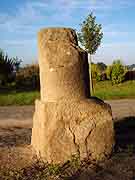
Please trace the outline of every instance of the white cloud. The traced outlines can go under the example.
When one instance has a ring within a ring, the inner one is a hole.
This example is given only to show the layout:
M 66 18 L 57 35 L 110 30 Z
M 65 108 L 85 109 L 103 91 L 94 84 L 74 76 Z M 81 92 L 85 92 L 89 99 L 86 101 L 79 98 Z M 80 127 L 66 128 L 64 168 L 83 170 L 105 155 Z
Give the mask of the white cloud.
M 104 31 L 104 36 L 107 38 L 111 37 L 109 38 L 117 37 L 122 38 L 122 36 L 124 40 L 124 38 L 129 36 L 129 32 L 125 31 L 121 31 L 111 30 L 109 31 Z M 134 34 L 134 32 L 130 32 L 131 35 L 131 33 Z
M 52 23 L 55 19 L 56 23 L 61 22 L 68 20 L 72 20 L 73 16 L 72 14 L 74 10 L 80 8 L 85 9 L 88 11 L 89 9 L 94 10 L 95 10 L 102 15 L 103 11 L 106 10 L 110 10 L 110 8 L 114 8 L 127 7 L 127 4 L 131 4 L 129 2 L 122 0 L 118 1 L 106 0 L 98 1 L 100 0 L 83 0 L 85 1 L 79 0 L 53 0 L 47 1 L 43 0 L 35 1 L 30 0 L 21 7 L 18 10 L 14 16 L 10 16 L 7 14 L 0 14 L 0 29 L 7 30 L 5 31 L 15 32 L 22 31 L 22 33 L 26 31 L 26 32 L 30 32 L 35 31 L 36 28 L 32 28 L 35 26 L 38 27 L 40 23 L 41 24 L 42 24 L 49 19 Z M 97 11 L 102 9 L 102 13 Z M 117 3 L 117 4 L 114 3 L 118 2 Z
M 36 40 L 37 39 L 27 39 L 19 40 L 21 39 L 17 40 L 14 40 L 10 39 L 12 40 L 4 40 L 0 42 L 4 45 L 18 47 L 23 46 L 24 48 L 27 44 L 27 48 L 29 46 L 35 45 L 37 43 Z
M 94 60 L 95 62 L 102 61 L 106 63 L 106 64 L 110 64 L 114 61 L 112 60 L 121 59 L 124 64 L 132 64 L 134 61 L 134 53 L 135 43 L 131 42 L 115 42 L 113 43 L 106 43 L 102 44 L 100 48 L 98 50 L 94 58 Z
M 93 9 L 94 13 L 100 17 L 102 16 L 102 20 L 112 12 L 112 10 L 118 10 L 122 8 L 127 8 L 127 7 L 135 5 L 135 2 L 131 0 L 93 0 L 29 0 L 20 7 L 17 10 L 14 15 L 10 15 L 6 13 L 0 13 L 0 29 L 2 33 L 6 33 L 11 38 L 9 39 L 7 38 L 3 40 L 2 34 L 0 37 L 4 47 L 16 48 L 17 47 L 26 47 L 26 50 L 30 46 L 36 46 L 36 34 L 38 30 L 42 27 L 50 25 L 54 25 L 62 26 L 64 23 L 64 26 L 72 24 L 73 21 L 75 26 L 76 26 L 78 16 L 77 11 L 79 12 L 80 8 L 85 14 Z M 125 29 L 121 30 L 118 24 L 111 24 L 111 22 L 108 24 L 103 24 L 104 38 L 107 39 L 115 37 L 128 37 L 129 32 Z M 116 48 L 120 45 L 125 46 L 123 45 L 116 42 L 115 45 L 111 44 L 103 44 L 102 53 L 100 52 L 101 57 L 106 56 L 109 51 L 112 55 L 111 48 L 112 48 L 118 51 Z M 73 13 L 76 11 L 76 14 Z M 81 18 L 83 17 L 78 17 Z
M 0 29 L 6 30 L 8 32 L 15 32 L 13 33 L 20 32 L 29 32 L 27 33 L 34 31 L 34 26 L 36 26 L 36 24 L 41 22 L 45 19 L 45 15 L 41 14 L 39 10 L 38 12 L 38 7 L 40 10 L 41 6 L 43 9 L 43 4 L 45 8 L 46 7 L 48 7 L 44 4 L 42 3 L 30 2 L 25 4 L 24 5 L 24 6 L 19 8 L 15 15 L 11 16 L 13 15 L 10 16 L 5 13 L 3 16 L 3 14 L 1 15 L 0 13 L 0 17 L 4 17 L 2 21 L 2 23 L 0 23 Z

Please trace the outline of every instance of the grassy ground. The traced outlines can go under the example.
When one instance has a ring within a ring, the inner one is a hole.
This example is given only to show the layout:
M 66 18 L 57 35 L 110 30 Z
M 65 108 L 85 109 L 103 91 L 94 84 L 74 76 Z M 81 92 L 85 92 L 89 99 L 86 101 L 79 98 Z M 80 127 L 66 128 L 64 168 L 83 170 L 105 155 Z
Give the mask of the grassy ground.
M 104 100 L 128 98 L 135 98 L 135 81 L 128 81 L 121 84 L 112 86 L 111 82 L 109 81 L 101 81 L 103 82 L 99 82 L 95 84 L 94 85 L 94 96 L 96 96 Z M 0 106 L 15 105 L 30 105 L 34 104 L 35 99 L 39 98 L 39 96 L 40 96 L 38 91 L 34 91 L 28 92 L 29 91 L 23 92 L 18 92 L 11 90 L 13 91 L 10 91 L 0 92 Z
M 30 105 L 34 104 L 35 99 L 39 98 L 39 93 L 38 91 L 26 92 L 20 92 L 10 91 L 12 92 L 0 93 L 0 106 L 16 105 Z
M 134 98 L 135 98 L 135 81 L 128 81 L 118 85 L 113 85 L 113 87 L 110 81 L 102 81 L 100 82 L 99 82 L 95 84 L 94 85 L 94 96 L 96 96 L 102 99 L 106 100 L 115 99 Z

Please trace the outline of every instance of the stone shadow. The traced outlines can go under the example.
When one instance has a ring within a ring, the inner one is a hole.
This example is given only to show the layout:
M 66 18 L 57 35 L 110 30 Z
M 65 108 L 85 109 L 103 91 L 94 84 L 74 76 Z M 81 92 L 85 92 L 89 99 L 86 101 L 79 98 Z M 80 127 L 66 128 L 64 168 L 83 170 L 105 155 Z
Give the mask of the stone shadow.
M 120 119 L 114 124 L 115 134 L 116 143 L 115 148 L 116 152 L 119 149 L 126 150 L 130 150 L 135 151 L 135 116 L 130 116 L 132 117 L 127 117 Z
M 25 145 L 29 145 L 31 141 L 31 135 L 32 131 L 31 128 L 15 127 L 11 127 L 13 128 L 0 128 L 0 147 L 9 147 L 18 146 Z

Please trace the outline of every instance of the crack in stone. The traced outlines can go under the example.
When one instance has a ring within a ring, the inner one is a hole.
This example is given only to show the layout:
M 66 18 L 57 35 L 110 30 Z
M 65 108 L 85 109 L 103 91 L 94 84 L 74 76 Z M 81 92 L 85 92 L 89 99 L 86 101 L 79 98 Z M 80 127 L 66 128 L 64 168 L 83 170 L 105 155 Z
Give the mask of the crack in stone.
M 78 144 L 77 144 L 75 139 L 76 139 L 75 135 L 71 129 L 69 125 L 69 130 L 71 133 L 73 137 L 73 141 L 76 148 L 77 148 L 77 152 L 80 159 L 80 149 Z
M 85 139 L 85 143 L 86 149 L 87 157 L 92 153 L 88 152 L 88 144 L 87 140 L 91 133 L 92 133 L 93 129 L 97 128 L 96 127 L 96 124 L 94 124 L 94 126 L 89 132 L 86 138 Z

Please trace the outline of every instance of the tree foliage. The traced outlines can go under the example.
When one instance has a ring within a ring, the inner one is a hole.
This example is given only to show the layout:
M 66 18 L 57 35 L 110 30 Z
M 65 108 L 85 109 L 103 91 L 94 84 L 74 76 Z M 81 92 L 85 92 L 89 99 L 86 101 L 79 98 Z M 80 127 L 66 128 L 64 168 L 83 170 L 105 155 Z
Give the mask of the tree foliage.
M 90 77 L 90 92 L 92 96 L 93 92 L 93 90 L 92 77 L 91 66 L 92 58 L 91 60 L 91 55 L 95 54 L 95 53 L 97 49 L 101 43 L 102 38 L 103 36 L 101 24 L 97 24 L 96 21 L 96 17 L 92 15 L 94 14 L 92 13 L 88 15 L 81 25 L 81 29 L 79 33 L 78 34 L 78 39 L 81 44 L 89 54 L 90 60 L 89 58 L 90 62 L 90 73 L 89 71 Z
M 33 64 L 31 65 L 27 65 L 24 67 L 19 69 L 19 70 L 16 74 L 16 86 L 18 89 L 21 88 L 27 90 L 33 90 L 38 89 L 40 88 L 39 73 L 39 65 L 37 64 Z
M 15 72 L 19 71 L 21 62 L 23 61 L 17 57 L 14 57 L 12 58 L 14 69 Z
M 78 33 L 78 39 L 87 52 L 92 55 L 93 54 L 94 54 L 101 43 L 102 38 L 103 36 L 101 24 L 97 24 L 96 21 L 96 17 L 92 15 L 94 14 L 92 13 L 88 15 L 81 25 L 81 32 Z
M 14 72 L 18 70 L 21 62 L 22 61 L 17 58 L 18 57 L 14 58 L 8 58 L 10 57 L 1 50 L 0 51 L 0 78 L 1 82 L 5 84 L 10 78 L 11 80 L 11 76 L 12 77 Z
M 109 80 L 111 80 L 112 69 L 112 65 L 108 65 L 106 69 L 106 73 L 108 81 Z
M 101 71 L 98 65 L 93 63 L 92 63 L 91 67 L 92 73 L 92 79 L 96 79 L 94 80 L 99 81 L 101 80 Z
M 135 69 L 135 64 L 131 64 L 133 65 L 129 65 L 128 64 L 127 69 L 131 71 Z
M 122 82 L 124 80 L 125 76 L 125 75 L 127 71 L 126 67 L 124 66 L 120 60 L 115 60 L 112 65 L 107 67 L 106 73 L 109 80 L 110 79 L 112 82 L 112 84 L 118 84 Z
M 106 64 L 102 62 L 98 62 L 97 64 L 101 72 L 104 72 L 106 70 L 107 66 Z

